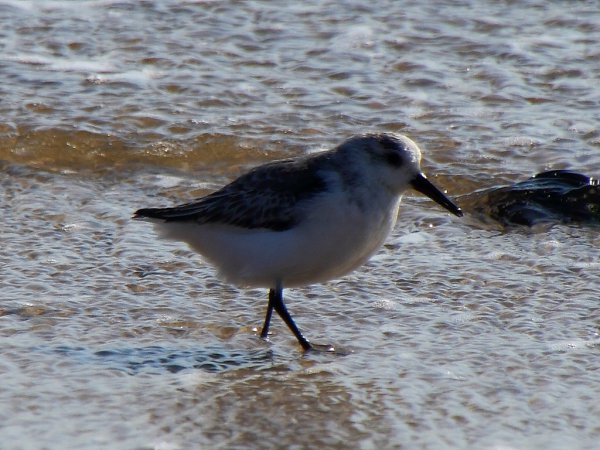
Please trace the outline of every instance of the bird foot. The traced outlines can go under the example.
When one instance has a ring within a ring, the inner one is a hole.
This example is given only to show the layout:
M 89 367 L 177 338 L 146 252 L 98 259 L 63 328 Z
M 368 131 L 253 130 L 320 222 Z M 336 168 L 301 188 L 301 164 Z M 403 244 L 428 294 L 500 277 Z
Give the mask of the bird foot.
M 329 353 L 341 356 L 345 356 L 351 354 L 352 352 L 351 350 L 343 348 L 329 344 L 315 344 L 311 343 L 309 348 L 304 351 L 307 353 Z
M 305 351 L 321 352 L 332 353 L 336 351 L 335 346 L 334 346 L 330 344 L 315 344 L 311 343 L 309 348 L 305 349 Z

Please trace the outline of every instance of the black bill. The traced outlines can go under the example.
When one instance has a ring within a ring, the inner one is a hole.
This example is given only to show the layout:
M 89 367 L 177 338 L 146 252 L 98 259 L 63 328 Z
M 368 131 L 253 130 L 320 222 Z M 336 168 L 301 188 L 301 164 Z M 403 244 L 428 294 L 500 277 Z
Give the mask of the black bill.
M 456 205 L 442 192 L 436 187 L 422 174 L 418 174 L 411 183 L 412 187 L 416 190 L 427 196 L 452 213 L 459 217 L 463 216 L 462 210 Z

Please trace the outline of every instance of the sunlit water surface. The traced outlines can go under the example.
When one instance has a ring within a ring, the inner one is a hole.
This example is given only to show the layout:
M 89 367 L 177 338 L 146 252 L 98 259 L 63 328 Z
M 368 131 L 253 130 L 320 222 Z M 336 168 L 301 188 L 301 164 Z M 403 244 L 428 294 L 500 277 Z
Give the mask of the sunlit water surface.
M 456 219 L 412 191 L 405 198 L 397 228 L 381 251 L 363 269 L 331 283 L 286 291 L 289 310 L 310 339 L 343 347 L 348 355 L 304 354 L 282 322 L 275 318 L 270 343 L 257 337 L 266 305 L 265 291 L 239 290 L 218 281 L 212 268 L 181 244 L 157 241 L 150 226 L 129 220 L 137 207 L 169 205 L 206 194 L 257 163 L 331 147 L 355 132 L 403 131 L 424 148 L 424 170 L 460 204 L 460 195 L 521 180 L 543 170 L 565 168 L 600 176 L 600 11 L 596 2 L 304 2 L 286 6 L 272 2 L 132 1 L 91 1 L 0 1 L 0 204 L 2 208 L 0 266 L 2 293 L 0 308 L 0 441 L 5 449 L 364 448 L 592 449 L 600 446 L 600 235 L 596 227 L 560 226 L 509 230 L 469 215 Z

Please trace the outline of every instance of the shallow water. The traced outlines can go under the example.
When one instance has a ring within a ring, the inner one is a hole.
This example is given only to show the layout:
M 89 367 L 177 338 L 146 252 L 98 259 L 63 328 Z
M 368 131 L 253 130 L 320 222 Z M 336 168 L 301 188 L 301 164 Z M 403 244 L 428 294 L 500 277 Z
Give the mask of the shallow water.
M 206 448 L 555 448 L 590 449 L 600 441 L 600 333 L 598 228 L 562 226 L 507 230 L 471 215 L 455 219 L 413 191 L 404 199 L 398 226 L 382 250 L 363 269 L 331 283 L 286 291 L 289 309 L 309 339 L 342 346 L 349 355 L 302 354 L 290 332 L 275 318 L 269 343 L 256 337 L 266 306 L 266 292 L 222 285 L 202 259 L 178 243 L 156 241 L 151 226 L 129 220 L 137 207 L 174 204 L 209 192 L 255 164 L 330 147 L 357 132 L 396 131 L 408 134 L 424 148 L 424 170 L 453 197 L 522 180 L 542 170 L 567 169 L 600 176 L 600 13 L 595 2 L 448 2 L 429 6 L 420 2 L 318 2 L 286 7 L 267 2 L 95 1 L 6 1 L 0 2 L 0 198 L 3 214 L 0 227 L 1 335 L 0 442 L 9 449 L 64 448 L 167 449 Z

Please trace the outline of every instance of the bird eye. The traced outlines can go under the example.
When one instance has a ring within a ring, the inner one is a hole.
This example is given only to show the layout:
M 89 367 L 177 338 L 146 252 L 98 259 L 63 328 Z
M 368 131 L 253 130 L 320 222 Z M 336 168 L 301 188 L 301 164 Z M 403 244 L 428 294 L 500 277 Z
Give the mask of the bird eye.
M 390 152 L 385 154 L 385 159 L 390 166 L 398 167 L 402 166 L 403 162 L 401 157 L 399 153 L 395 152 Z

